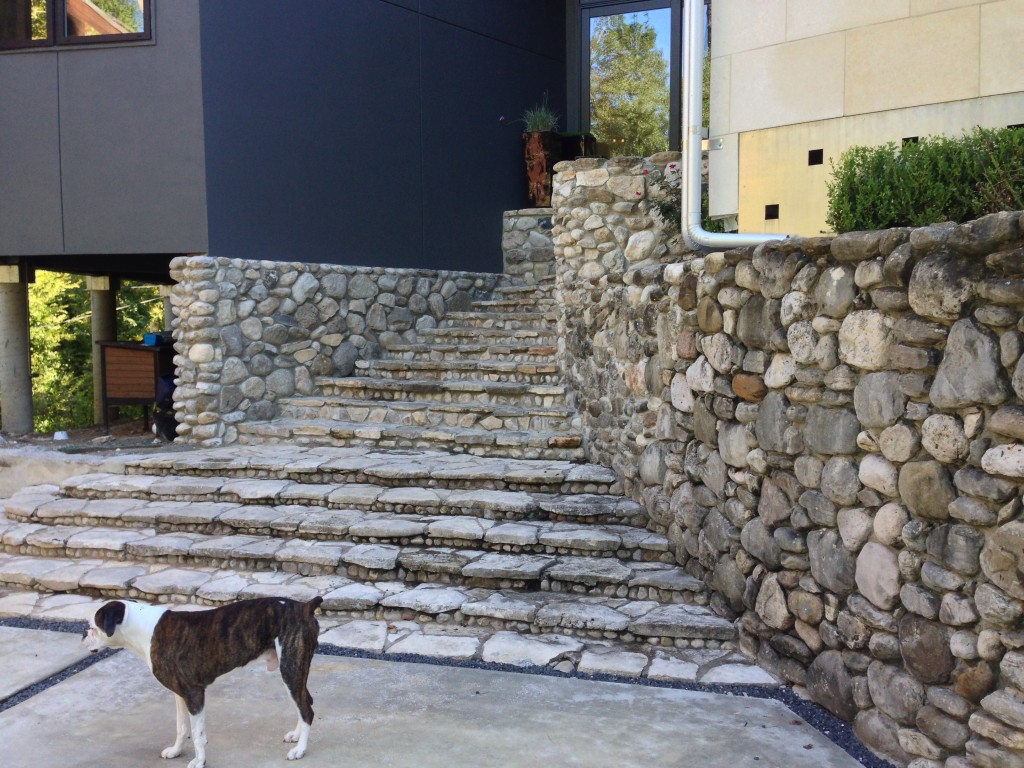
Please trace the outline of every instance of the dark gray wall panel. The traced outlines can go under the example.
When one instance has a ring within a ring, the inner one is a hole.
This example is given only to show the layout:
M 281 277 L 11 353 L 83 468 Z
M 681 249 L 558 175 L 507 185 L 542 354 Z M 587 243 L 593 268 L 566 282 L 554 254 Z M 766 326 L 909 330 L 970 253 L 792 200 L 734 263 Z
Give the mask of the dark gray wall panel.
M 125 46 L 96 49 L 61 50 L 59 57 L 65 247 L 70 254 L 98 254 L 206 252 L 207 248 L 202 86 L 200 65 L 198 0 L 166 0 L 155 4 L 155 45 Z
M 519 116 L 525 108 L 538 103 L 547 89 L 550 103 L 561 111 L 564 100 L 564 69 L 556 59 L 538 55 L 450 24 L 423 19 L 423 143 L 432 150 L 424 153 L 425 252 L 428 259 L 437 259 L 438 250 L 456 242 L 462 250 L 463 268 L 501 271 L 500 235 L 503 211 L 528 206 Z M 435 187 L 445 191 L 439 196 Z
M 273 0 L 201 0 L 204 99 L 211 254 L 217 255 L 371 265 L 500 270 L 501 211 L 526 205 L 518 127 L 498 124 L 501 114 L 513 119 L 548 88 L 556 105 L 564 102 L 564 5 L 547 0 L 441 3 L 427 13 L 427 2 L 375 0 L 307 0 L 300 5 L 284 5 Z M 540 16 L 551 48 L 545 56 L 535 52 L 537 41 L 523 48 L 521 30 Z
M 60 189 L 60 158 L 58 148 L 57 62 L 55 55 L 12 53 L 0 55 L 0 196 L 0 255 L 15 256 L 60 253 L 63 248 Z
M 284 6 L 273 0 L 216 0 L 202 4 L 203 58 L 211 254 L 220 256 L 371 264 L 380 252 L 391 254 L 390 266 L 412 266 L 421 235 L 422 219 L 419 186 L 421 161 L 417 15 L 389 3 L 359 1 L 342 3 L 308 0 L 300 5 Z M 282 8 L 301 8 L 303 13 L 285 13 Z
M 565 42 L 565 4 L 556 0 L 464 0 L 460 3 L 449 0 L 420 0 L 419 7 L 424 16 L 432 18 L 455 27 L 459 27 L 517 48 L 532 52 L 546 58 L 554 56 L 558 67 L 564 66 L 564 59 L 561 55 Z

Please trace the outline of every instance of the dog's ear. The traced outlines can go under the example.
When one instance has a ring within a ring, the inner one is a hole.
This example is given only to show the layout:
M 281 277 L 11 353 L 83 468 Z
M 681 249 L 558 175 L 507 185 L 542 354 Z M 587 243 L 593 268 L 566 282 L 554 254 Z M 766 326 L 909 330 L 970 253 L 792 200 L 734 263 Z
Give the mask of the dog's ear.
M 102 629 L 108 637 L 113 635 L 117 625 L 122 623 L 124 618 L 126 607 L 124 603 L 120 601 L 113 601 L 106 604 L 99 609 L 95 616 L 95 623 L 97 627 Z

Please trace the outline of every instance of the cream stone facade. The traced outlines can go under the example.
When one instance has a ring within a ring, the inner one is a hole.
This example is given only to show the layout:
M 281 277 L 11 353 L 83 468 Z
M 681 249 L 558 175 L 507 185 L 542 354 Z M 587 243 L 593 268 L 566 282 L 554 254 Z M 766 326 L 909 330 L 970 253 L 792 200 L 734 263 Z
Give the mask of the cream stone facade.
M 714 0 L 713 9 L 710 134 L 722 147 L 710 153 L 710 212 L 716 218 L 738 217 L 740 231 L 780 232 L 809 236 L 825 232 L 826 186 L 831 162 L 852 145 L 873 145 L 936 134 L 957 135 L 976 126 L 999 127 L 1024 123 L 1024 0 Z M 768 206 L 777 206 L 777 218 L 766 219 Z M 819 164 L 812 164 L 811 151 L 820 150 Z

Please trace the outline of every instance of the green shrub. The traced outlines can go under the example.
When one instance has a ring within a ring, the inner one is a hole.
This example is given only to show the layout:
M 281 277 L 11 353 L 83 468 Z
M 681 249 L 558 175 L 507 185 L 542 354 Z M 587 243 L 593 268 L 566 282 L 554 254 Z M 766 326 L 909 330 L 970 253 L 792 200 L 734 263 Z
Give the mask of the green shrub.
M 835 233 L 903 226 L 922 226 L 942 221 L 967 221 L 995 211 L 1024 209 L 1024 129 L 977 129 L 959 138 L 929 137 L 899 147 L 894 143 L 876 147 L 855 146 L 844 152 L 832 166 L 832 176 L 828 184 L 828 225 Z

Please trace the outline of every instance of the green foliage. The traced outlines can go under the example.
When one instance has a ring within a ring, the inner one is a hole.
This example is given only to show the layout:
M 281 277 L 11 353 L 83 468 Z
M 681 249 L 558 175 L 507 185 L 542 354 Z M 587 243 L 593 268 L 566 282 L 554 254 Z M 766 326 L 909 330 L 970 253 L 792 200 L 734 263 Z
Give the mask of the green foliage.
M 682 176 L 680 163 L 669 163 L 664 170 L 655 169 L 648 174 L 647 183 L 649 206 L 663 226 L 666 233 L 670 236 L 679 234 L 681 219 L 681 184 Z M 708 232 L 725 232 L 722 221 L 709 218 L 709 198 L 706 189 L 702 189 L 701 204 L 701 227 Z
M 556 131 L 560 115 L 549 106 L 548 99 L 548 94 L 545 90 L 541 103 L 524 111 L 521 118 L 526 132 L 549 131 Z
M 923 226 L 941 221 L 967 221 L 998 210 L 1018 210 L 1024 208 L 1024 129 L 977 129 L 959 138 L 930 137 L 898 147 L 895 143 L 874 147 L 852 146 L 832 166 L 831 178 L 828 183 L 828 204 L 827 225 L 837 233 L 858 230 L 881 229 L 900 226 Z
M 615 154 L 646 156 L 668 149 L 669 105 L 667 61 L 656 47 L 656 30 L 646 21 L 629 21 L 624 14 L 599 17 L 591 36 L 591 129 L 601 142 L 614 141 Z
M 84 278 L 61 273 L 39 272 L 29 291 L 30 339 L 33 376 L 33 398 L 36 431 L 47 432 L 92 422 L 92 387 L 89 342 L 89 307 Z
M 92 0 L 93 4 L 120 23 L 129 32 L 140 32 L 140 27 L 137 14 L 139 10 L 137 0 Z
M 93 405 L 91 322 L 90 296 L 83 277 L 62 273 L 39 271 L 29 291 L 30 341 L 32 359 L 35 429 L 42 433 L 92 424 L 94 420 Z M 118 293 L 118 340 L 139 340 L 144 333 L 163 325 L 162 305 L 156 286 L 126 282 Z
M 48 37 L 48 26 L 46 0 L 33 0 L 31 7 L 31 39 L 36 40 L 42 40 Z

